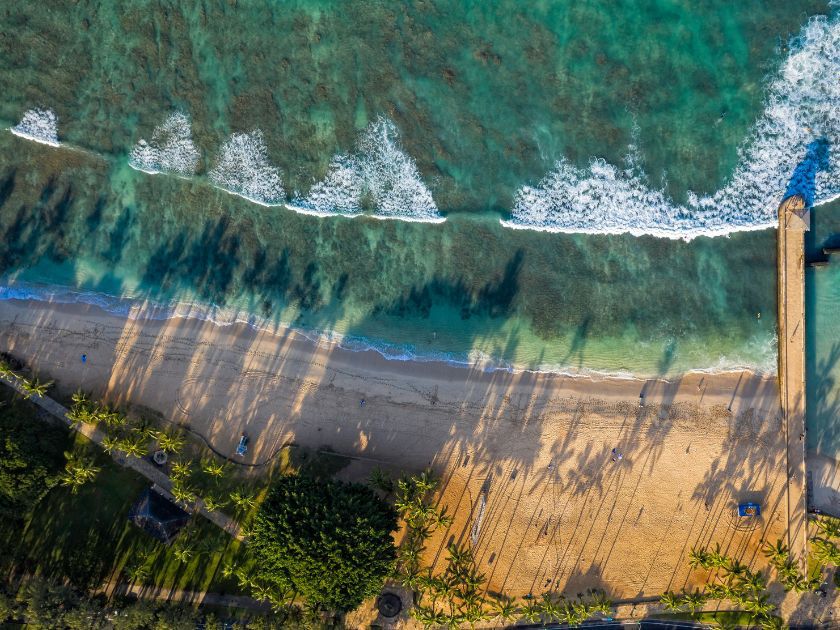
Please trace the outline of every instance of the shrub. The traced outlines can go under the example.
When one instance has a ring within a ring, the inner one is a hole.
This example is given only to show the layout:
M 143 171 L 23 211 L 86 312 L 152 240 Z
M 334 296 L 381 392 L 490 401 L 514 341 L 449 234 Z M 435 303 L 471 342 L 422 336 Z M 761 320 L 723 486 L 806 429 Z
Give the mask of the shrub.
M 394 565 L 395 549 L 391 532 L 397 528 L 396 514 L 393 509 L 365 486 L 302 476 L 287 476 L 274 484 L 255 518 L 250 534 L 249 548 L 259 560 L 255 576 L 259 582 L 277 587 L 281 591 L 292 590 L 302 595 L 309 604 L 331 611 L 344 612 L 355 608 L 365 599 L 378 593 Z

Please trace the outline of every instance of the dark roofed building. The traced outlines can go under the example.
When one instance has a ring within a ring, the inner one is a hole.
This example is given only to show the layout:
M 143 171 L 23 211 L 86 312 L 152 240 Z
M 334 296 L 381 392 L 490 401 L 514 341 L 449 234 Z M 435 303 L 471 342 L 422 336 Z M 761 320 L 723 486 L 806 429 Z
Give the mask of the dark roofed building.
M 163 543 L 168 544 L 177 534 L 180 529 L 189 522 L 190 517 L 188 513 L 159 493 L 153 487 L 145 490 L 129 511 L 129 519 L 136 525 Z

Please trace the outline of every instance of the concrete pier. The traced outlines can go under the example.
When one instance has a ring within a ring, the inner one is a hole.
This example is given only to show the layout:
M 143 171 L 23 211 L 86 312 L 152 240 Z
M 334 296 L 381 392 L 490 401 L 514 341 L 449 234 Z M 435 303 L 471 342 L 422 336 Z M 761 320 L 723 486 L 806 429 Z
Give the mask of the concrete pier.
M 785 199 L 779 207 L 778 256 L 778 291 L 779 379 L 781 404 L 785 422 L 787 449 L 786 453 L 788 485 L 787 494 L 788 542 L 791 552 L 791 557 L 804 565 L 807 549 L 807 505 L 805 451 L 805 254 L 804 236 L 810 227 L 810 215 L 803 198 L 797 195 Z

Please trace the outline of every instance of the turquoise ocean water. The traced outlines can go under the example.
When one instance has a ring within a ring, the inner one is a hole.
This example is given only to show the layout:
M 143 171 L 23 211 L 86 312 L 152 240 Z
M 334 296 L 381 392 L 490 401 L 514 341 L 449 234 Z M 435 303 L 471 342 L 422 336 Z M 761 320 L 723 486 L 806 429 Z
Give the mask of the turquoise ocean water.
M 133 0 L 116 4 L 83 2 L 1 3 L 0 122 L 18 133 L 0 133 L 0 268 L 6 296 L 36 294 L 124 308 L 127 297 L 225 320 L 236 318 L 342 335 L 348 345 L 378 348 L 388 356 L 474 361 L 534 369 L 651 375 L 744 368 L 775 371 L 775 234 L 771 229 L 776 203 L 791 185 L 803 187 L 818 206 L 840 194 L 833 142 L 840 137 L 838 9 L 823 0 L 582 2 L 331 1 L 174 3 Z

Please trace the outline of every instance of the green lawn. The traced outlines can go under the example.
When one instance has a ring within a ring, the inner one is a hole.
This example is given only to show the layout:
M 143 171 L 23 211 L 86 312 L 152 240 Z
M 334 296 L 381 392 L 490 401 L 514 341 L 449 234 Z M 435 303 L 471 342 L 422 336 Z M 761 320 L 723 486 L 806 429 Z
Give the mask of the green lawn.
M 79 435 L 76 447 L 91 451 L 101 469 L 96 480 L 82 487 L 76 495 L 68 488 L 57 486 L 20 522 L 0 522 L 0 543 L 5 551 L 0 554 L 0 567 L 7 575 L 16 569 L 58 579 L 67 578 L 80 589 L 96 588 L 108 580 L 128 581 L 122 570 L 143 562 L 149 567 L 148 576 L 142 582 L 160 587 L 233 593 L 241 592 L 234 580 L 225 578 L 220 574 L 224 563 L 235 560 L 241 544 L 201 517 L 197 517 L 191 526 L 180 534 L 200 547 L 186 564 L 175 559 L 174 548 L 162 545 L 127 520 L 129 508 L 149 482 L 137 474 L 119 466 L 107 455 Z

